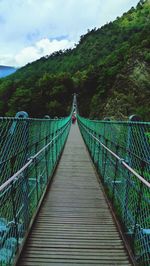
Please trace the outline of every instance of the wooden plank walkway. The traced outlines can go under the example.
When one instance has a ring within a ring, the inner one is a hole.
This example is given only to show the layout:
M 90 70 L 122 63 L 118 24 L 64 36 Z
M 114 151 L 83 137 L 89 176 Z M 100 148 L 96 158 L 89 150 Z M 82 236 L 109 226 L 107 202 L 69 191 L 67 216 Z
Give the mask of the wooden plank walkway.
M 73 125 L 66 145 L 51 186 L 45 198 L 38 216 L 30 234 L 22 255 L 17 265 L 22 266 L 75 265 L 98 265 L 109 266 L 113 265 L 124 266 L 131 265 L 122 240 L 118 232 L 107 204 L 88 154 L 77 125 Z

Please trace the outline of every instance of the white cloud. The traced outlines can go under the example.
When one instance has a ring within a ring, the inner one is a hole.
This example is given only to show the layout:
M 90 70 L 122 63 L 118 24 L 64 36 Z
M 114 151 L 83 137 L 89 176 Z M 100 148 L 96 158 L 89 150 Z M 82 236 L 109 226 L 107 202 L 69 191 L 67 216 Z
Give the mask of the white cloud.
M 30 61 L 33 59 L 37 59 L 37 56 L 42 56 L 46 53 L 59 49 L 69 48 L 67 46 L 78 42 L 80 35 L 85 34 L 87 30 L 95 27 L 99 27 L 109 21 L 113 20 L 127 10 L 138 3 L 138 0 L 93 0 L 32 0 L 0 0 L 0 54 L 0 64 L 7 62 L 12 61 L 13 64 Z M 61 40 L 61 36 L 67 36 L 66 39 Z M 5 61 L 4 58 L 10 59 Z
M 38 50 L 33 47 L 27 47 L 25 48 L 18 53 L 15 57 L 16 65 L 19 66 L 24 65 L 28 62 L 31 62 L 39 58 Z
M 67 40 L 63 40 L 57 41 L 59 40 L 53 40 L 51 41 L 46 38 L 44 39 L 42 39 L 36 43 L 35 44 L 34 46 L 30 46 L 23 49 L 15 56 L 15 61 L 17 66 L 22 66 L 30 62 L 34 61 L 43 56 L 49 55 L 50 54 L 56 51 L 65 49 L 73 47 L 73 42 Z

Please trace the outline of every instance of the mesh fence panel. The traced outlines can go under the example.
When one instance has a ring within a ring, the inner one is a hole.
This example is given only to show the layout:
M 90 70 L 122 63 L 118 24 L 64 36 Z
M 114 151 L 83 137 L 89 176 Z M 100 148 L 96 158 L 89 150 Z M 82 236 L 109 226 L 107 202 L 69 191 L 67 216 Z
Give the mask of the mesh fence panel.
M 94 162 L 101 177 L 103 184 L 107 189 L 108 195 L 112 201 L 118 217 L 125 228 L 125 232 L 135 255 L 135 258 L 139 265 L 150 265 L 150 187 L 145 185 L 141 180 L 139 180 L 135 174 L 129 171 L 122 162 L 126 162 L 135 172 L 143 177 L 146 181 L 150 182 L 150 123 L 132 122 L 92 121 L 79 116 L 78 117 L 78 121 L 80 130 Z M 108 150 L 104 148 L 102 144 L 103 144 L 113 152 L 121 158 L 118 159 L 111 154 Z
M 45 119 L 31 119 L 9 118 L 0 118 L 0 177 L 1 175 L 0 181 L 0 185 L 5 182 L 8 178 L 25 164 L 27 160 L 45 145 L 49 141 L 56 135 L 58 130 L 66 123 L 66 119 L 49 120 Z
M 46 189 L 56 165 L 68 135 L 71 123 L 71 117 L 66 117 L 68 118 L 54 120 L 40 119 L 13 119 L 1 118 L 1 135 L 0 144 L 1 148 L 0 155 L 1 160 L 0 167 L 1 176 L 0 197 L 0 266 L 13 265 L 15 257 L 20 246 L 23 242 L 31 220 L 35 214 L 39 203 Z M 26 164 L 28 166 L 23 170 L 14 176 L 12 182 L 9 182 L 11 176 Z M 6 183 L 8 179 L 8 186 Z

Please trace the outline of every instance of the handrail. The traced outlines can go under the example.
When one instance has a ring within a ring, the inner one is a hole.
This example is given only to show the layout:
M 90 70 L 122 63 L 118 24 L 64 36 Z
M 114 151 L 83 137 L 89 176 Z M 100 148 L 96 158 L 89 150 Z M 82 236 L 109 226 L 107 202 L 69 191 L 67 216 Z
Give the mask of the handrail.
M 67 123 L 63 130 L 63 131 L 62 131 L 58 134 L 46 145 L 39 151 L 36 154 L 30 158 L 28 162 L 13 175 L 5 182 L 0 186 L 0 192 L 6 188 L 9 184 L 15 180 L 17 176 L 21 174 L 38 156 L 40 154 L 52 144 L 53 141 L 54 143 L 54 140 L 58 138 L 62 133 L 68 125 L 68 123 Z
M 98 142 L 99 142 L 100 145 L 112 154 L 115 158 L 119 160 L 120 163 L 124 165 L 124 167 L 125 167 L 132 173 L 144 184 L 149 188 L 150 188 L 150 183 L 146 180 L 140 175 L 132 168 L 127 164 L 123 158 L 121 158 L 116 154 L 112 151 L 97 138 L 88 130 L 87 129 L 83 124 L 82 127 L 84 127 L 85 130 Z

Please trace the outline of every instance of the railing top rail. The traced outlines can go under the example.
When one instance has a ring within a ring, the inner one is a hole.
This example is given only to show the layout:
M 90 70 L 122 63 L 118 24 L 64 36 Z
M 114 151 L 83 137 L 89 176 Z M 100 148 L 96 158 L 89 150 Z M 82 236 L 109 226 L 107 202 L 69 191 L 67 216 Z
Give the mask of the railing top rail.
M 126 168 L 138 178 L 143 184 L 149 188 L 150 188 L 150 183 L 146 180 L 133 169 L 126 163 L 124 159 L 119 157 L 117 154 L 112 151 L 105 145 L 96 137 L 88 130 L 87 129 L 84 125 L 82 125 L 88 133 L 89 134 L 104 148 L 110 153 Z
M 62 131 L 60 132 L 46 145 L 33 156 L 30 158 L 28 162 L 13 175 L 5 182 L 0 186 L 0 192 L 2 191 L 9 185 L 14 181 L 15 181 L 16 177 L 17 179 L 19 175 L 26 169 L 27 169 L 27 168 L 36 158 L 37 157 L 54 142 L 54 140 L 58 138 L 61 135 Z M 63 132 L 68 124 L 69 123 L 67 123 L 63 129 Z
M 58 120 L 59 121 L 68 117 L 63 117 L 59 118 L 61 117 L 57 118 L 30 118 L 16 117 L 0 117 L 0 120 L 4 121 L 2 120 L 4 120 L 8 121 L 6 120 L 19 121 L 17 120 L 22 121 L 57 121 Z
M 85 118 L 86 120 L 91 122 L 103 124 L 123 124 L 128 125 L 128 124 L 143 125 L 150 125 L 150 122 L 146 121 L 148 122 L 138 121 L 129 121 L 131 120 L 126 121 L 108 120 L 99 120 L 95 119 L 97 120 L 86 118 Z

